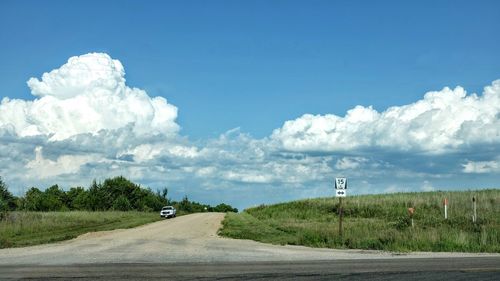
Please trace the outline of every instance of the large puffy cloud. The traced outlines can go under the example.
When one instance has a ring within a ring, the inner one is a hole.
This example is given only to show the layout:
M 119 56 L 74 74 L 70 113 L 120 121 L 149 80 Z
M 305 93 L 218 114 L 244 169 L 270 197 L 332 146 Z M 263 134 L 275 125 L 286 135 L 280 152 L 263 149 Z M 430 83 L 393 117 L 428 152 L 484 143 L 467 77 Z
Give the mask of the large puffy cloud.
M 35 98 L 31 101 L 4 98 L 0 106 L 0 173 L 16 191 L 34 185 L 42 188 L 57 183 L 63 186 L 87 185 L 93 179 L 101 180 L 113 176 L 124 175 L 135 181 L 153 188 L 169 187 L 171 196 L 179 198 L 187 194 L 193 199 L 218 204 L 221 200 L 242 206 L 307 197 L 332 195 L 333 177 L 338 175 L 349 176 L 353 193 L 366 193 L 423 189 L 428 190 L 455 183 L 475 185 L 470 173 L 480 173 L 485 182 L 498 182 L 500 139 L 499 109 L 500 81 L 494 81 L 481 96 L 469 95 L 460 87 L 427 93 L 422 100 L 409 105 L 392 107 L 380 113 L 369 107 L 358 106 L 348 111 L 345 116 L 307 114 L 295 120 L 289 121 L 267 138 L 256 139 L 235 129 L 215 138 L 194 142 L 178 134 L 179 127 L 176 123 L 177 108 L 161 97 L 150 97 L 142 90 L 128 87 L 125 83 L 125 72 L 121 63 L 105 54 L 88 54 L 72 58 L 60 68 L 44 74 L 41 79 L 31 78 L 28 83 Z
M 107 54 L 97 53 L 91 53 L 84 55 L 69 58 L 68 62 L 58 69 L 53 70 L 49 73 L 43 73 L 41 81 L 35 78 L 30 78 L 27 83 L 31 89 L 33 94 L 40 97 L 47 96 L 51 96 L 59 98 L 69 98 L 81 95 L 86 92 L 94 92 L 98 91 L 122 93 L 125 82 L 124 76 L 125 72 L 123 66 L 118 60 L 113 60 Z
M 66 64 L 48 73 L 44 73 L 41 80 L 34 78 L 29 79 L 28 83 L 33 95 L 40 98 L 30 101 L 4 98 L 0 105 L 0 128 L 11 131 L 21 137 L 41 135 L 48 135 L 52 141 L 63 140 L 76 135 L 86 133 L 95 134 L 101 130 L 111 130 L 118 129 L 131 124 L 135 135 L 152 134 L 174 135 L 180 130 L 175 121 L 177 114 L 177 108 L 169 103 L 162 97 L 151 98 L 142 90 L 126 86 L 124 77 L 125 73 L 122 65 L 118 60 L 114 60 L 106 54 L 98 53 L 91 53 L 84 55 L 70 58 Z
M 1 174 L 10 174 L 9 179 L 14 177 L 28 186 L 32 181 L 57 182 L 70 185 L 95 179 L 100 179 L 116 175 L 124 175 L 141 182 L 168 182 L 183 185 L 187 182 L 196 182 L 196 186 L 214 187 L 221 188 L 243 184 L 298 185 L 320 179 L 331 169 L 328 165 L 329 158 L 303 156 L 293 157 L 277 155 L 267 139 L 257 140 L 236 130 L 231 130 L 216 139 L 206 140 L 196 144 L 176 134 L 178 129 L 175 120 L 177 109 L 162 98 L 150 98 L 143 90 L 128 88 L 125 84 L 123 65 L 105 54 L 90 54 L 71 58 L 66 65 L 43 75 L 41 80 L 33 78 L 27 82 L 37 99 L 31 101 L 3 99 L 0 109 L 0 136 L 16 148 L 5 151 L 16 151 L 23 147 L 15 165 L 9 164 L 0 167 Z M 14 158 L 10 154 L 1 156 L 5 163 L 12 163 Z
M 73 174 L 78 172 L 81 165 L 94 161 L 101 161 L 100 157 L 97 155 L 63 155 L 58 157 L 56 161 L 50 160 L 43 157 L 42 147 L 35 147 L 35 158 L 27 163 L 26 166 L 30 171 L 26 176 L 37 179 L 38 178 L 48 178 L 60 175 L 67 174 Z
M 316 115 L 306 114 L 299 118 L 287 122 L 280 128 L 275 130 L 272 135 L 272 139 L 278 142 L 285 150 L 306 152 L 311 151 L 348 151 L 378 148 L 395 151 L 420 151 L 432 153 L 441 153 L 480 144 L 500 144 L 500 79 L 485 88 L 482 97 L 475 94 L 468 95 L 464 89 L 460 87 L 454 89 L 446 88 L 437 92 L 428 92 L 422 100 L 408 105 L 391 107 L 382 112 L 378 112 L 371 107 L 358 106 L 348 111 L 344 117 L 333 115 Z

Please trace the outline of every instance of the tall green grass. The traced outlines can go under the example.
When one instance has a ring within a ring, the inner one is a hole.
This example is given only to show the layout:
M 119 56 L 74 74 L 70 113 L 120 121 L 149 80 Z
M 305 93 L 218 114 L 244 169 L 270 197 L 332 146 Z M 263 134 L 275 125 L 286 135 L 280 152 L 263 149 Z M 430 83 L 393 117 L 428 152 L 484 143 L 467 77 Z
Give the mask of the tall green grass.
M 273 205 L 250 208 L 239 214 L 228 214 L 225 219 L 220 234 L 227 237 L 256 240 L 269 243 L 299 245 L 318 247 L 361 249 L 372 249 L 394 251 L 448 251 L 471 252 L 500 252 L 500 189 L 475 191 L 407 193 L 355 196 L 344 198 L 344 235 L 340 237 L 338 231 L 338 198 L 324 198 L 303 200 Z M 477 198 L 477 223 L 472 222 L 472 196 Z M 407 211 L 408 207 L 415 207 L 414 227 L 412 227 Z M 444 220 L 443 198 L 449 199 L 448 212 L 448 219 Z
M 79 211 L 63 212 L 19 212 L 8 213 L 0 222 L 0 248 L 27 246 L 71 239 L 88 232 L 97 231 L 110 230 L 122 228 L 129 228 L 160 220 L 158 213 L 140 212 L 131 211 L 127 212 L 112 211 L 98 212 Z

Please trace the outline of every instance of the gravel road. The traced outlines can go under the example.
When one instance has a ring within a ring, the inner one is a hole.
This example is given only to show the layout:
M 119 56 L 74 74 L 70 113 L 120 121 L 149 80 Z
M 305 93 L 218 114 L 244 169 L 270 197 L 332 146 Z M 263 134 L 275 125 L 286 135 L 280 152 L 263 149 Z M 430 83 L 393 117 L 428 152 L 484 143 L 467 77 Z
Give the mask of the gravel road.
M 477 257 L 500 257 L 498 254 L 429 253 L 395 254 L 377 251 L 351 250 L 316 249 L 298 246 L 288 246 L 270 245 L 248 240 L 239 240 L 218 237 L 217 232 L 224 217 L 224 213 L 199 213 L 156 222 L 135 228 L 91 233 L 85 234 L 75 239 L 57 243 L 22 248 L 0 249 L 0 265 L 58 265 L 81 264 L 124 263 L 168 263 L 197 262 L 201 263 L 226 262 L 298 261 L 353 259 L 385 259 L 420 258 Z

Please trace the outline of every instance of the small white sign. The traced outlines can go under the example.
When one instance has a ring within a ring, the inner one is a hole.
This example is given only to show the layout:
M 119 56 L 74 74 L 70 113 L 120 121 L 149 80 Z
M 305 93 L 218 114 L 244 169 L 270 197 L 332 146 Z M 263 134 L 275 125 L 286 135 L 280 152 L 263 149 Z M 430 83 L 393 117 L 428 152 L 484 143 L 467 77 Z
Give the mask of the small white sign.
M 347 189 L 347 178 L 343 177 L 341 178 L 335 178 L 335 189 L 340 189 L 342 190 Z
M 337 189 L 336 192 L 336 197 L 346 197 L 346 190 L 344 189 Z

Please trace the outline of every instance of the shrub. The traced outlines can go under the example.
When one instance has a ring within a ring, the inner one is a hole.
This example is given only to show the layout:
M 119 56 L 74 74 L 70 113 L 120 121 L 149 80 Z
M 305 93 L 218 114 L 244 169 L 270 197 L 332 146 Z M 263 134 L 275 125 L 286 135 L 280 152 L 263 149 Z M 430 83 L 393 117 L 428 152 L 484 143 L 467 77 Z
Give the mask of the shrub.
M 116 199 L 114 200 L 112 209 L 113 208 L 114 210 L 123 211 L 127 211 L 132 209 L 132 207 L 129 201 L 126 196 L 122 195 L 121 195 Z

